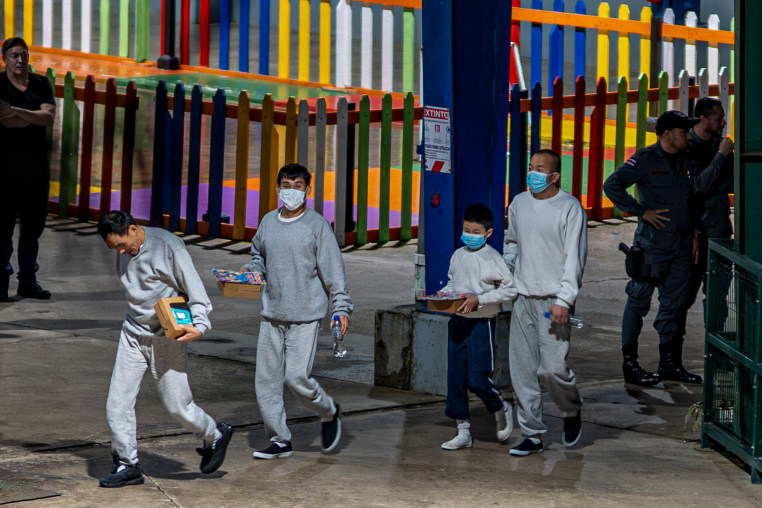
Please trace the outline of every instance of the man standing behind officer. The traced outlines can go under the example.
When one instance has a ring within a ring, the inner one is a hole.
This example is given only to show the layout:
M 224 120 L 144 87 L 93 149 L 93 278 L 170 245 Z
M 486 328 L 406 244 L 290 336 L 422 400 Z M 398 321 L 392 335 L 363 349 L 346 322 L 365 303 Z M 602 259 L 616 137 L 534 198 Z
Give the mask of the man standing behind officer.
M 691 308 L 703 283 L 706 293 L 706 277 L 708 258 L 708 238 L 732 238 L 733 228 L 730 219 L 730 202 L 728 194 L 733 192 L 734 179 L 733 156 L 734 142 L 729 138 L 724 136 L 724 129 L 726 125 L 725 114 L 722 102 L 715 98 L 703 97 L 696 102 L 694 112 L 699 121 L 690 132 L 692 141 L 687 153 L 689 157 L 698 162 L 698 171 L 694 179 L 694 186 L 696 194 L 696 228 L 698 236 L 698 255 L 692 271 L 691 281 L 686 298 L 686 309 Z M 681 324 L 681 338 L 685 335 L 686 313 Z M 722 292 L 727 293 L 727 285 Z
M 677 111 L 667 111 L 658 118 L 655 130 L 660 139 L 653 145 L 639 150 L 610 176 L 604 184 L 604 192 L 617 208 L 639 218 L 633 244 L 642 248 L 648 270 L 639 280 L 631 279 L 626 286 L 627 300 L 622 321 L 622 333 L 623 371 L 625 382 L 643 386 L 653 386 L 663 379 L 692 383 L 701 383 L 701 377 L 686 371 L 682 364 L 682 339 L 680 328 L 682 322 L 694 255 L 695 218 L 693 214 L 693 193 L 691 177 L 698 164 L 681 156 L 690 139 L 689 129 L 698 122 Z M 648 372 L 638 364 L 638 339 L 644 319 L 650 308 L 654 288 L 658 288 L 659 308 L 653 324 L 659 335 L 660 360 L 657 373 Z M 638 185 L 638 200 L 626 191 L 633 183 Z
M 17 215 L 20 219 L 20 232 L 18 244 L 18 283 L 17 294 L 22 297 L 48 299 L 52 294 L 38 285 L 36 276 L 39 245 L 38 241 L 44 229 L 47 215 L 49 180 L 48 153 L 45 128 L 54 124 L 56 106 L 52 88 L 47 78 L 28 72 L 29 52 L 26 42 L 21 37 L 11 37 L 2 44 L 2 57 L 6 70 L 0 74 L 0 149 L 3 155 L 0 174 L 0 302 L 11 302 L 8 293 L 10 276 L 13 272 L 10 262 L 13 250 L 13 236 Z

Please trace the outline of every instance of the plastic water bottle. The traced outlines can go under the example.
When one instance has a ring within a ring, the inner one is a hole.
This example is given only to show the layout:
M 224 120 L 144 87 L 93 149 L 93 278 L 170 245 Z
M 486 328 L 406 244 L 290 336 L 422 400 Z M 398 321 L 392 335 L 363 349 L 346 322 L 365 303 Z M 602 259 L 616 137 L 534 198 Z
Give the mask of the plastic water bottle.
M 583 328 L 584 322 L 582 318 L 577 316 L 569 315 L 567 326 L 578 329 Z M 545 312 L 543 317 L 550 318 L 551 316 L 550 312 Z
M 334 357 L 339 358 L 343 358 L 346 356 L 347 352 L 344 342 L 341 330 L 341 324 L 339 315 L 333 316 L 333 320 L 331 328 L 333 339 L 334 339 L 333 350 Z

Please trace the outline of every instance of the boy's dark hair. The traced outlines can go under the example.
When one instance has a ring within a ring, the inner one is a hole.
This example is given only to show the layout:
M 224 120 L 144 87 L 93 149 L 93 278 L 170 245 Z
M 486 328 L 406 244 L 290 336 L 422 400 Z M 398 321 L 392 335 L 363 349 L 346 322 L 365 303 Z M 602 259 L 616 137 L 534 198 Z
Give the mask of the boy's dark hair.
M 97 228 L 99 235 L 105 240 L 109 234 L 114 234 L 120 237 L 128 233 L 130 225 L 137 225 L 134 219 L 130 214 L 120 211 L 112 211 L 107 214 L 104 214 L 100 217 Z
M 555 164 L 555 172 L 561 173 L 561 158 L 559 154 L 553 150 L 549 149 L 541 149 L 537 151 L 532 155 L 542 154 L 550 156 L 553 160 Z
M 715 113 L 715 108 L 719 107 L 723 112 L 724 108 L 722 102 L 718 99 L 711 97 L 702 97 L 696 102 L 694 110 L 694 116 L 698 118 L 699 116 L 712 117 Z
M 483 226 L 487 231 L 493 227 L 493 213 L 488 207 L 480 203 L 476 203 L 469 206 L 465 211 L 463 217 L 463 221 L 467 221 L 477 223 Z
M 311 176 L 307 168 L 299 164 L 293 163 L 284 166 L 280 169 L 277 178 L 277 185 L 280 186 L 281 182 L 284 177 L 293 180 L 299 177 L 303 177 L 307 186 L 309 186 L 311 181 Z
M 2 55 L 5 55 L 7 51 L 14 47 L 19 46 L 23 47 L 28 52 L 28 47 L 26 43 L 23 38 L 19 37 L 12 37 L 5 40 L 2 45 Z

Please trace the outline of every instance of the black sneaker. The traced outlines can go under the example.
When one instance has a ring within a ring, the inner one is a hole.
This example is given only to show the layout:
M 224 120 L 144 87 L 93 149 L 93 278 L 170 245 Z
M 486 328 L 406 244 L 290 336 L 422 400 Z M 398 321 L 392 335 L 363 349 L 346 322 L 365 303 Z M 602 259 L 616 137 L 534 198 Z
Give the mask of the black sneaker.
M 340 409 L 338 404 L 336 404 L 336 411 L 331 421 L 327 422 L 322 422 L 322 430 L 321 428 L 322 439 L 321 448 L 323 453 L 330 453 L 337 447 L 341 437 L 341 430 Z
M 20 283 L 17 289 L 17 295 L 25 298 L 44 299 L 50 299 L 52 294 L 48 291 L 42 288 L 36 280 L 35 282 L 31 283 Z
M 515 456 L 526 456 L 531 454 L 543 452 L 543 447 L 541 439 L 537 438 L 526 438 L 525 440 L 515 447 L 510 450 L 509 454 Z
M 205 474 L 210 474 L 219 469 L 223 463 L 226 455 L 226 450 L 228 446 L 234 429 L 228 423 L 219 423 L 217 429 L 221 432 L 222 436 L 209 445 L 196 449 L 197 453 L 202 456 L 200 467 L 201 472 Z
M 565 417 L 564 420 L 562 443 L 567 447 L 575 446 L 581 437 L 581 411 L 579 411 L 576 416 L 570 417 Z
M 277 458 L 285 458 L 289 457 L 293 454 L 291 442 L 272 442 L 270 446 L 263 450 L 253 452 L 253 457 L 257 459 L 263 459 L 267 460 Z
M 138 485 L 144 483 L 144 478 L 139 464 L 131 465 L 122 464 L 116 465 L 112 473 L 101 478 L 100 477 L 99 483 L 100 487 L 109 488 L 115 488 L 130 485 Z

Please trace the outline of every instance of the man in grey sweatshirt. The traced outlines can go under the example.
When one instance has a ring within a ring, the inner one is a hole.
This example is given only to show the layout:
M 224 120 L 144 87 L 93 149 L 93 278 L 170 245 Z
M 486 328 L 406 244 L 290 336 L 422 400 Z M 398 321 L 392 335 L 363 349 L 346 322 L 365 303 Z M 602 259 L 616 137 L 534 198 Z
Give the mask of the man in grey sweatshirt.
M 327 454 L 337 448 L 341 435 L 341 424 L 338 405 L 310 375 L 317 345 L 320 320 L 327 315 L 330 303 L 334 315 L 339 316 L 342 335 L 347 332 L 352 305 L 348 292 L 342 255 L 333 232 L 325 218 L 306 206 L 311 176 L 305 167 L 297 164 L 289 164 L 280 169 L 277 179 L 279 196 L 284 206 L 265 215 L 252 241 L 251 260 L 240 270 L 262 273 L 267 281 L 262 297 L 262 318 L 257 345 L 255 391 L 271 446 L 253 453 L 255 458 L 268 459 L 292 456 L 291 434 L 286 423 L 283 387 L 285 383 L 303 405 L 316 412 L 322 421 L 322 451 Z
M 194 403 L 186 372 L 186 344 L 199 338 L 211 328 L 208 316 L 212 306 L 201 280 L 182 240 L 165 230 L 139 226 L 129 214 L 117 210 L 101 216 L 97 229 L 108 247 L 118 251 L 117 270 L 127 293 L 128 308 L 120 337 L 107 400 L 107 420 L 112 432 L 112 453 L 114 464 L 112 472 L 99 480 L 102 487 L 119 487 L 144 483 L 137 452 L 135 405 L 144 372 L 150 368 L 164 406 L 177 421 L 203 439 L 203 446 L 196 451 L 202 456 L 201 473 L 209 474 L 221 467 L 233 430 L 226 422 L 219 424 Z M 170 339 L 165 334 L 153 309 L 159 298 L 180 296 L 187 296 L 193 324 L 180 325 L 186 333 L 175 339 Z

